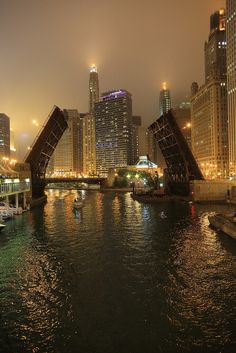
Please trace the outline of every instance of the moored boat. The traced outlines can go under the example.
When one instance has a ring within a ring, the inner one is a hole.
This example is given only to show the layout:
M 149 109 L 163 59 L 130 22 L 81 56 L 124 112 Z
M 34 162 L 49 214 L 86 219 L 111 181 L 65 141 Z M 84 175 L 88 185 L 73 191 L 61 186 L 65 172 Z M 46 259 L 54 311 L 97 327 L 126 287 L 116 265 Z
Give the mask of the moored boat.
M 8 219 L 13 217 L 13 211 L 9 209 L 5 209 L 0 207 L 0 216 L 3 220 Z
M 141 203 L 161 203 L 169 201 L 173 201 L 177 198 L 171 197 L 173 196 L 165 195 L 161 196 L 157 195 L 152 196 L 152 195 L 138 193 L 131 193 L 130 195 L 132 199 Z
M 233 212 L 229 213 L 223 213 L 225 214 L 219 213 L 208 217 L 210 225 L 219 230 L 220 230 L 228 235 L 234 239 L 236 239 L 236 212 Z
M 83 201 L 78 199 L 75 199 L 73 203 L 73 208 L 78 209 L 83 207 Z

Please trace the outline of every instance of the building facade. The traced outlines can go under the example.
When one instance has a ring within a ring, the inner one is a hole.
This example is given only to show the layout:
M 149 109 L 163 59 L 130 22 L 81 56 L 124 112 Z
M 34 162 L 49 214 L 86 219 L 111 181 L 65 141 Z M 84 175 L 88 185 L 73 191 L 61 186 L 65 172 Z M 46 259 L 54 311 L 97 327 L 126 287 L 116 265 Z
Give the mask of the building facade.
M 123 89 L 111 91 L 102 94 L 100 101 L 95 104 L 95 115 L 96 149 L 96 165 L 97 173 L 104 175 L 108 173 L 109 168 L 124 167 L 131 163 L 132 159 L 131 139 L 132 97 L 130 93 Z
M 226 17 L 224 8 L 211 15 L 210 24 L 210 32 L 208 40 L 205 44 L 205 83 L 191 98 L 191 141 L 193 153 L 203 173 L 206 178 L 223 178 L 228 176 L 228 128 L 227 113 L 226 60 L 226 40 L 225 19 Z
M 97 68 L 94 64 L 90 69 L 89 84 L 89 113 L 93 115 L 94 111 L 94 106 L 95 102 L 98 102 L 99 98 L 99 84 Z
M 226 80 L 227 75 L 226 68 L 226 16 L 225 9 L 221 9 L 210 16 L 210 31 L 208 40 L 205 44 L 205 81 L 206 83 L 213 79 L 221 79 Z
M 16 150 L 15 137 L 14 133 L 12 129 L 10 129 L 10 157 L 14 159 L 16 159 Z
M 226 28 L 227 50 L 227 79 L 228 101 L 228 115 L 229 127 L 228 131 L 229 145 L 229 172 L 231 176 L 236 176 L 236 38 L 236 0 L 226 0 L 226 9 L 227 15 Z
M 75 175 L 79 172 L 78 157 L 78 126 L 79 114 L 76 109 L 64 109 L 63 111 L 67 119 L 68 127 L 62 136 L 54 152 L 52 157 L 53 163 L 53 170 L 54 174 L 71 176 Z
M 166 81 L 165 83 L 164 81 L 162 88 L 161 92 L 160 90 L 159 104 L 160 116 L 161 116 L 169 110 L 171 109 L 171 98 L 169 89 L 167 89 Z
M 6 114 L 2 113 L 0 113 L 0 158 L 2 159 L 3 157 L 8 158 L 10 157 L 10 119 Z
M 190 148 L 191 148 L 191 103 L 189 102 L 182 102 L 179 106 L 173 109 L 173 111 L 176 121 L 184 136 Z
M 94 116 L 90 114 L 86 114 L 85 116 L 84 114 L 82 125 L 83 123 L 83 173 L 86 175 L 95 175 L 96 173 L 96 156 L 95 129 L 95 120 Z
M 82 175 L 84 168 L 83 162 L 84 158 L 83 147 L 84 135 L 83 120 L 88 113 L 79 113 L 79 115 L 77 121 L 77 130 L 78 148 L 78 173 Z
M 92 175 L 96 174 L 96 156 L 95 133 L 95 113 L 94 109 L 95 107 L 95 103 L 99 101 L 99 82 L 97 68 L 94 64 L 90 69 L 89 82 L 89 113 L 83 115 L 82 128 L 83 126 L 82 137 L 83 144 L 82 147 L 82 166 L 83 164 L 82 170 L 85 175 Z
M 132 116 L 131 119 L 131 164 L 133 164 L 137 162 L 139 156 L 140 142 L 140 130 L 142 126 L 142 120 L 140 116 Z

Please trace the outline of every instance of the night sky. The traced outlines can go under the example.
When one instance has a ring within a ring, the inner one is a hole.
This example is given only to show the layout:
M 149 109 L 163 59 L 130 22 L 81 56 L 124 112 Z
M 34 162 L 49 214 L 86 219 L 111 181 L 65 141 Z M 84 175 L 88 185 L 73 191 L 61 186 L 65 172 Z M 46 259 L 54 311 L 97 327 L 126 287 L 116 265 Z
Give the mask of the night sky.
M 188 98 L 191 82 L 196 80 L 202 85 L 204 78 L 204 43 L 209 33 L 209 15 L 226 4 L 224 0 L 96 0 L 0 0 L 0 111 L 11 117 L 11 125 L 15 132 L 15 138 L 29 145 L 38 130 L 31 122 L 34 118 L 42 124 L 51 110 L 54 104 L 62 108 L 76 108 L 81 112 L 88 111 L 88 88 L 89 66 L 95 63 L 98 67 L 101 93 L 110 89 L 125 88 L 133 94 L 133 113 L 143 117 L 143 122 L 146 126 L 158 116 L 159 92 L 162 81 L 167 81 L 170 89 L 174 106 Z

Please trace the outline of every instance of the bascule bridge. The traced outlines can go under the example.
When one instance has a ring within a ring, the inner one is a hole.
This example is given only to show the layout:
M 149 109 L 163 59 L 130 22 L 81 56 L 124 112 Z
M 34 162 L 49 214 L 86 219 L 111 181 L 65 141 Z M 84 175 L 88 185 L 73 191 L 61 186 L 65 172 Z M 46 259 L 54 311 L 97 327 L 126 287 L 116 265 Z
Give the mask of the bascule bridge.
M 38 198 L 44 196 L 44 189 L 46 184 L 45 177 L 47 166 L 52 155 L 58 143 L 64 132 L 68 126 L 67 122 L 62 110 L 59 107 L 55 106 L 51 112 L 49 116 L 38 135 L 32 145 L 26 157 L 24 162 L 30 164 L 32 183 L 32 198 Z
M 190 180 L 204 180 L 202 173 L 190 149 L 188 144 L 179 127 L 175 119 L 174 112 L 171 110 L 161 116 L 155 122 L 150 125 L 149 129 L 154 135 L 154 137 L 158 144 L 165 160 L 167 168 L 165 174 L 166 187 L 171 193 L 179 195 L 189 195 Z

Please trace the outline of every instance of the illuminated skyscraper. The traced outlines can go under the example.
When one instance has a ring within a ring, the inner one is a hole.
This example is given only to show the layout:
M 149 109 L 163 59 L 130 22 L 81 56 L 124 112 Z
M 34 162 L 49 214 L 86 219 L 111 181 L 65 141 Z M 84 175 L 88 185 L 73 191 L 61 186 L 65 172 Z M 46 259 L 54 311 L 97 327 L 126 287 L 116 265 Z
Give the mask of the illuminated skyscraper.
M 195 93 L 191 98 L 191 140 L 193 153 L 205 177 L 210 178 L 219 178 L 226 177 L 228 173 L 228 133 L 227 110 L 226 64 L 226 49 L 225 10 L 221 9 L 211 16 L 210 21 L 210 31 L 208 40 L 205 44 L 205 84 L 193 93 Z
M 2 113 L 0 113 L 0 158 L 5 157 L 10 157 L 10 119 L 6 114 Z
M 131 121 L 131 155 L 132 153 L 131 160 L 131 164 L 135 164 L 137 161 L 140 154 L 140 131 L 142 128 L 142 121 L 141 116 L 132 116 Z
M 227 78 L 228 100 L 228 110 L 229 132 L 229 167 L 231 175 L 235 175 L 236 171 L 236 0 L 227 0 L 226 3 L 227 20 L 226 25 L 227 49 Z
M 94 110 L 94 106 L 95 102 L 98 102 L 99 98 L 99 82 L 98 77 L 97 68 L 94 64 L 90 69 L 89 86 L 89 113 L 92 114 L 93 114 Z
M 190 110 L 191 105 L 190 102 L 182 102 L 179 106 L 173 109 L 173 111 L 176 121 L 184 136 L 190 148 L 191 148 L 191 108 Z
M 79 171 L 78 160 L 79 160 L 78 155 L 78 124 L 79 114 L 76 109 L 64 109 L 63 111 L 68 123 L 68 127 L 62 136 L 52 156 L 54 172 L 60 174 L 65 174 L 64 173 L 73 175 Z
M 10 157 L 15 159 L 16 157 L 16 151 L 15 142 L 15 138 L 14 133 L 12 129 L 10 129 Z
M 162 88 L 162 90 L 160 92 L 159 104 L 160 116 L 167 112 L 171 109 L 171 98 L 169 89 L 167 89 L 166 81 L 165 83 L 164 81 Z
M 225 20 L 226 20 L 225 9 L 221 9 L 210 16 L 210 32 L 208 40 L 205 44 L 205 83 L 206 83 L 213 79 L 222 79 L 225 83 L 226 77 L 226 41 Z
M 131 163 L 132 158 L 131 139 L 132 100 L 131 94 L 125 90 L 121 89 L 120 90 L 110 91 L 103 94 L 100 101 L 95 104 L 95 120 L 96 142 L 96 162 L 97 172 L 100 174 L 107 174 L 109 168 L 122 167 L 126 166 Z
M 99 83 L 97 69 L 95 65 L 90 68 L 89 85 L 89 113 L 83 116 L 83 174 L 96 174 L 96 157 L 95 134 L 95 118 L 94 111 L 95 103 L 99 101 Z
M 96 173 L 96 153 L 95 132 L 95 120 L 94 116 L 90 114 L 86 114 L 83 118 L 83 173 L 87 175 L 92 175 Z

